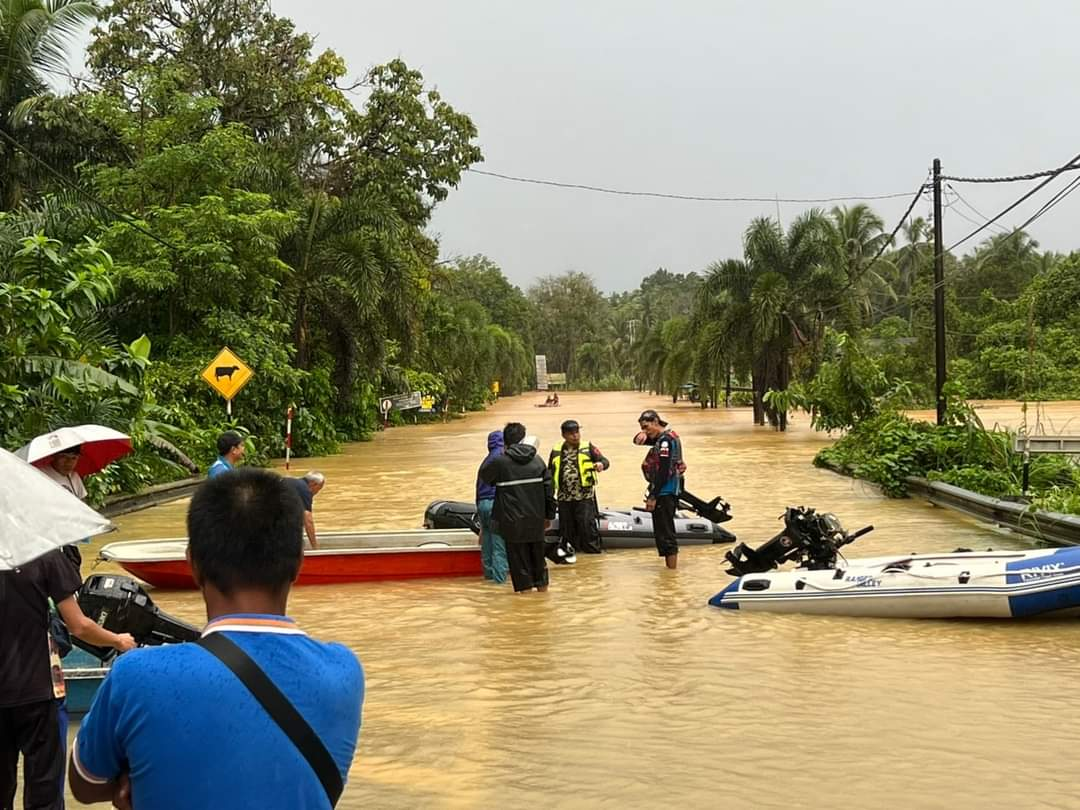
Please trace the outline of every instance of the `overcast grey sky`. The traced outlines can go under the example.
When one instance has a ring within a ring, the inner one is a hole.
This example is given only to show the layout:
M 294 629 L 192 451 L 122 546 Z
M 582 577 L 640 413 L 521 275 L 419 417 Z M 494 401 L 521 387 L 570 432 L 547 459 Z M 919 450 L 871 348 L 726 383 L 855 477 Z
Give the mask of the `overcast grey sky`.
M 1080 105 L 1076 105 L 1078 3 L 843 0 L 678 1 L 588 0 L 523 3 L 488 0 L 374 3 L 351 0 L 274 0 L 273 8 L 344 56 L 355 73 L 395 57 L 403 58 L 476 123 L 486 162 L 478 168 L 515 175 L 620 188 L 714 196 L 734 195 L 816 197 L 915 191 L 936 155 L 950 175 L 993 175 L 1056 167 L 1080 151 Z M 574 269 L 590 273 L 605 292 L 631 288 L 660 265 L 678 273 L 701 270 L 714 260 L 741 255 L 741 235 L 752 216 L 776 214 L 776 205 L 690 202 L 627 198 L 517 184 L 469 174 L 436 213 L 432 225 L 445 255 L 483 253 L 499 263 L 511 281 L 526 286 L 541 275 Z M 1044 247 L 1064 251 L 1080 246 L 1078 193 L 1039 220 L 1030 230 Z M 958 187 L 966 199 L 991 216 L 1029 185 Z M 947 244 L 973 229 L 960 210 L 944 216 Z M 898 199 L 873 204 L 891 228 L 908 203 Z M 1028 203 L 1005 221 L 1016 226 L 1040 205 Z M 785 223 L 808 205 L 780 204 Z M 916 212 L 929 216 L 928 202 Z

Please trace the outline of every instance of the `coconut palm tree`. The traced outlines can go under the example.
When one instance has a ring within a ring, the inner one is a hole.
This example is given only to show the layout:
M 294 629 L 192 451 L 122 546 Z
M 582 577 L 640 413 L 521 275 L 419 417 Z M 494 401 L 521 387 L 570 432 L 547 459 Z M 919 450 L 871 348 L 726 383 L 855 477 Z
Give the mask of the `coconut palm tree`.
M 849 321 L 848 326 L 856 328 L 869 319 L 875 308 L 895 302 L 897 295 L 888 279 L 896 272 L 886 258 L 875 258 L 889 243 L 890 238 L 884 231 L 884 221 L 867 205 L 862 203 L 849 207 L 836 206 L 830 211 L 837 251 L 835 260 L 852 292 L 849 302 L 855 306 L 855 312 L 844 313 Z
M 703 282 L 698 290 L 691 323 L 697 338 L 693 372 L 702 385 L 712 384 L 713 389 L 729 372 L 743 378 L 753 375 L 755 350 L 752 331 L 746 327 L 750 320 L 750 295 L 754 281 L 746 263 L 742 260 L 730 259 L 709 265 Z M 765 420 L 763 407 L 759 397 L 754 397 L 754 424 L 763 424 Z
M 826 303 L 835 303 L 830 297 L 844 293 L 845 285 L 838 283 L 834 260 L 836 253 L 835 228 L 820 210 L 812 209 L 794 220 L 785 234 L 778 222 L 770 218 L 757 218 L 751 222 L 744 239 L 746 261 L 753 281 L 749 294 L 749 322 L 754 346 L 753 373 L 755 398 L 770 390 L 786 391 L 791 375 L 791 352 L 794 347 L 808 345 L 822 333 L 821 314 Z M 781 430 L 786 430 L 786 414 L 766 404 L 765 411 L 770 423 Z
M 10 210 L 20 201 L 26 176 L 37 168 L 9 139 L 26 140 L 27 133 L 23 131 L 33 110 L 48 94 L 47 74 L 63 74 L 66 69 L 66 46 L 96 15 L 95 3 L 85 0 L 0 0 L 0 129 L 6 137 L 0 139 L 0 205 L 5 210 Z
M 892 263 L 895 272 L 893 278 L 892 287 L 899 301 L 904 302 L 896 313 L 910 322 L 911 316 L 910 295 L 917 277 L 927 265 L 931 257 L 931 248 L 927 241 L 930 230 L 929 225 L 923 217 L 914 217 L 907 220 L 903 225 L 901 231 L 906 242 L 894 252 Z

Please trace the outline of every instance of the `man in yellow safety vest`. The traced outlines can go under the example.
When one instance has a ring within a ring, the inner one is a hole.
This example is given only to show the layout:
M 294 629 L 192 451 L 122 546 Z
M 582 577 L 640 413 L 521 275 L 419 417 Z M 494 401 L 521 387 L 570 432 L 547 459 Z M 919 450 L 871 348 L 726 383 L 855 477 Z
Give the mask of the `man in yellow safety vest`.
M 610 463 L 597 447 L 590 443 L 582 443 L 579 423 L 575 420 L 566 420 L 561 425 L 562 441 L 554 446 L 549 457 L 549 467 L 554 485 L 558 507 L 560 533 L 564 542 L 568 542 L 577 550 L 587 553 L 601 553 L 603 549 L 597 522 L 597 506 L 595 496 L 596 477 L 598 473 L 609 468 Z

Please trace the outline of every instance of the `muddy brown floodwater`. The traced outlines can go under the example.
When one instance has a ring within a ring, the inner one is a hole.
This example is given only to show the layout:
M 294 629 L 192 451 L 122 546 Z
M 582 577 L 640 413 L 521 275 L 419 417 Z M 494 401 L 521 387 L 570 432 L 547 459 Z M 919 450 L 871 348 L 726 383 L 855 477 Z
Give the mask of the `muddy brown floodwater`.
M 362 733 L 341 808 L 477 808 L 521 806 L 605 808 L 955 808 L 1080 806 L 1072 754 L 1080 749 L 1080 665 L 1078 624 L 877 620 L 770 615 L 712 610 L 705 602 L 729 581 L 721 558 L 727 546 L 684 548 L 678 571 L 669 573 L 651 550 L 616 551 L 553 569 L 550 593 L 514 597 L 507 588 L 464 579 L 298 588 L 289 610 L 313 636 L 346 642 L 362 659 L 368 679 Z M 810 459 L 830 438 L 813 432 L 801 415 L 786 435 L 753 426 L 747 409 L 708 411 L 639 393 L 566 393 L 559 409 L 536 409 L 537 395 L 505 399 L 487 412 L 445 424 L 391 430 L 328 459 L 299 460 L 293 472 L 319 468 L 329 479 L 314 511 L 320 530 L 418 527 L 431 499 L 470 499 L 487 432 L 515 419 L 540 436 L 544 455 L 558 438 L 558 423 L 573 416 L 613 462 L 599 482 L 601 503 L 617 507 L 640 503 L 644 489 L 638 465 L 644 452 L 631 443 L 640 410 L 654 406 L 684 437 L 689 489 L 706 498 L 720 493 L 733 504 L 734 520 L 726 525 L 745 541 L 761 542 L 777 531 L 784 506 L 803 504 L 835 512 L 848 529 L 875 524 L 848 556 L 1023 545 L 1023 540 L 916 500 L 885 500 L 872 487 L 813 467 Z M 117 518 L 121 530 L 106 541 L 183 535 L 184 501 Z M 163 609 L 202 624 L 201 603 L 196 594 L 154 592 Z M 1049 405 L 1040 415 L 1047 429 L 1066 431 L 1080 404 Z M 985 422 L 1019 424 L 1017 403 L 992 403 L 979 410 Z

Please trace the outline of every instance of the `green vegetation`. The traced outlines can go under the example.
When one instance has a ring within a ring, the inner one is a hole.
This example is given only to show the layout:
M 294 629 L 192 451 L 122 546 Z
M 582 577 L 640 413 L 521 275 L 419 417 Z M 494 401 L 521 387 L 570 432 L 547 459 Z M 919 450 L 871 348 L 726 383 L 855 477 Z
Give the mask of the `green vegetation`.
M 474 124 L 400 59 L 374 67 L 353 82 L 342 59 L 272 12 L 268 1 L 114 0 L 101 8 L 79 0 L 0 0 L 0 162 L 0 443 L 11 448 L 58 424 L 93 420 L 132 433 L 138 452 L 93 481 L 95 497 L 179 475 L 212 459 L 214 436 L 227 425 L 245 430 L 254 460 L 282 454 L 285 409 L 295 405 L 294 451 L 319 455 L 376 430 L 379 396 L 417 390 L 436 398 L 441 415 L 486 406 L 495 379 L 506 396 L 531 388 L 535 352 L 579 389 L 648 389 L 674 397 L 691 389 L 702 407 L 751 403 L 754 422 L 784 430 L 791 409 L 805 408 L 820 429 L 851 431 L 828 458 L 899 493 L 906 473 L 931 474 L 996 494 L 1016 491 L 1018 470 L 1000 435 L 976 429 L 969 413 L 938 430 L 897 416 L 898 408 L 930 404 L 933 374 L 929 226 L 918 217 L 904 225 L 901 244 L 891 244 L 881 218 L 866 205 L 807 211 L 783 226 L 771 218 L 756 218 L 746 229 L 743 256 L 717 260 L 699 274 L 657 269 L 632 290 L 605 295 L 583 271 L 542 278 L 523 293 L 484 255 L 439 261 L 439 245 L 427 231 L 434 210 L 482 157 Z M 1080 257 L 1044 253 L 1022 234 L 993 236 L 968 256 L 946 256 L 950 376 L 973 397 L 1080 398 Z M 221 400 L 197 375 L 225 344 L 256 371 L 228 420 Z M 85 76 L 60 96 L 49 93 L 50 78 L 65 70 L 64 46 L 94 18 Z M 1067 469 L 1039 460 L 1040 497 L 1077 500 Z

